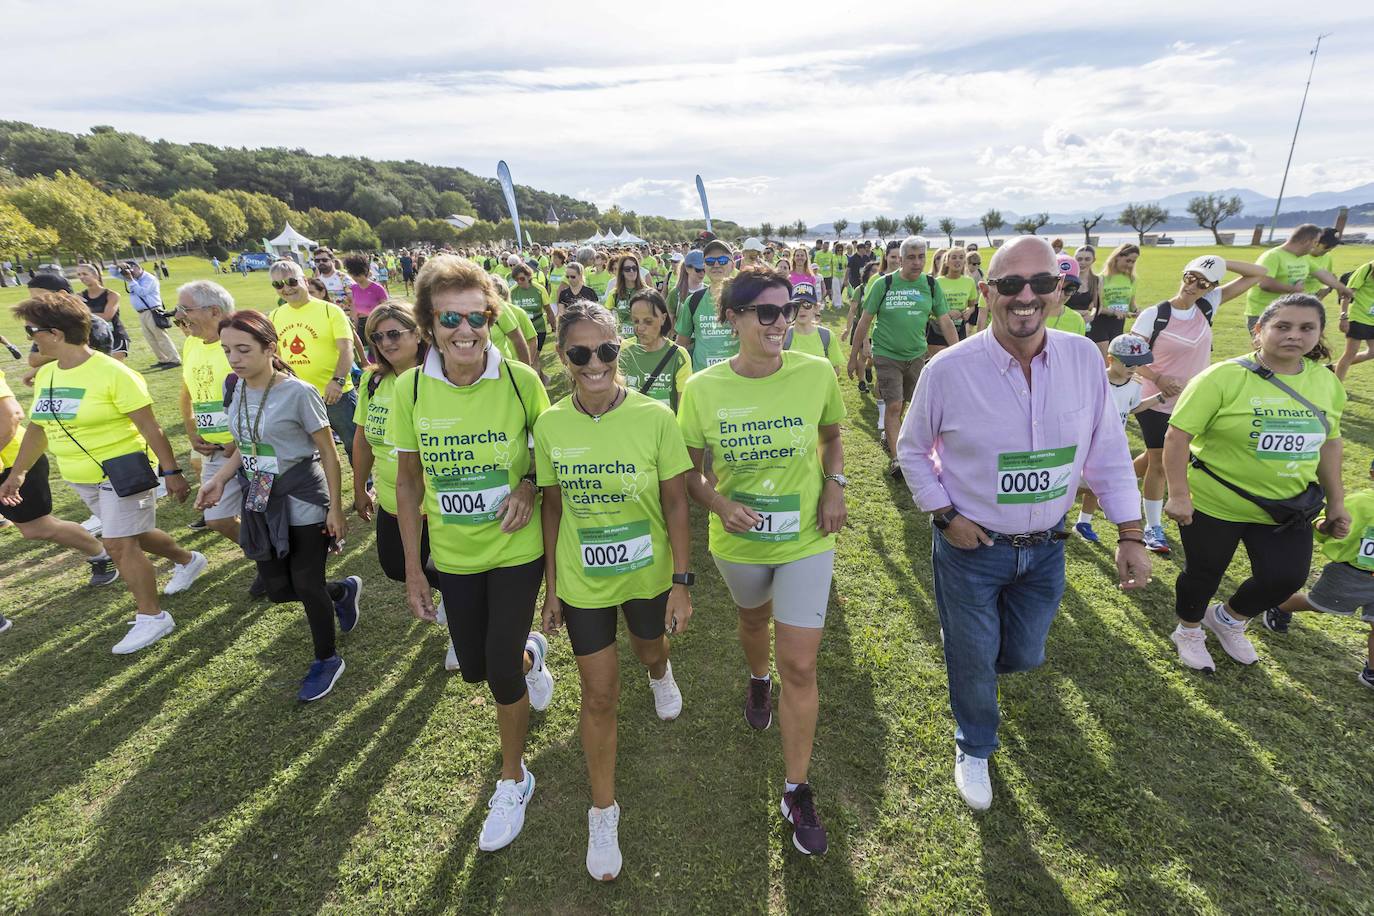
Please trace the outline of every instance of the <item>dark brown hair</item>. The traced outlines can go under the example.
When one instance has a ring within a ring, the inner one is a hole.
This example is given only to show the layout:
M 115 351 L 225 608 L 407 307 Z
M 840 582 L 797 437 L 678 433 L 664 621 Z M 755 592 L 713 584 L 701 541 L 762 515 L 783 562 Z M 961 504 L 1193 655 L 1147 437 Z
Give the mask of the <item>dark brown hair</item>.
M 1286 307 L 1304 307 L 1312 309 L 1318 314 L 1320 331 L 1316 344 L 1305 354 L 1305 358 L 1323 362 L 1330 362 L 1332 355 L 1323 337 L 1327 323 L 1326 311 L 1322 302 L 1314 296 L 1303 293 L 1281 295 L 1267 306 L 1256 322 L 1256 337 L 1259 330 L 1274 319 L 1279 310 Z
M 267 316 L 256 310 L 247 309 L 238 311 L 220 321 L 218 329 L 221 333 L 227 328 L 232 328 L 250 336 L 265 349 L 270 349 L 272 353 L 272 365 L 275 370 L 295 375 L 290 368 L 279 356 L 279 338 L 275 327 Z
M 721 291 L 718 307 L 718 319 L 725 322 L 727 312 L 752 303 L 767 289 L 775 287 L 784 289 L 790 299 L 793 288 L 787 273 L 764 264 L 757 264 L 742 268 L 735 275 L 725 282 Z
M 82 345 L 89 343 L 91 326 L 91 312 L 83 302 L 70 292 L 42 291 L 32 290 L 33 295 L 15 305 L 12 311 L 14 315 L 26 324 L 60 331 L 66 343 Z
M 656 290 L 652 288 L 647 288 L 634 293 L 628 301 L 628 308 L 632 310 L 635 304 L 642 301 L 648 303 L 654 314 L 663 314 L 663 321 L 660 332 L 661 336 L 668 337 L 672 331 L 672 321 L 664 297 Z

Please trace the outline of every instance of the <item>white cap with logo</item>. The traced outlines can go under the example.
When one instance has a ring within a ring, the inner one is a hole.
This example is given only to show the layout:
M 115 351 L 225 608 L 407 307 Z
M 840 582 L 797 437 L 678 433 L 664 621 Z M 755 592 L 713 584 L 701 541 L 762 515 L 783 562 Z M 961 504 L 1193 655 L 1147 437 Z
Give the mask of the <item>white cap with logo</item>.
M 1226 262 L 1223 257 L 1216 255 L 1203 255 L 1193 259 L 1184 268 L 1184 273 L 1195 273 L 1214 284 L 1220 283 L 1226 273 Z

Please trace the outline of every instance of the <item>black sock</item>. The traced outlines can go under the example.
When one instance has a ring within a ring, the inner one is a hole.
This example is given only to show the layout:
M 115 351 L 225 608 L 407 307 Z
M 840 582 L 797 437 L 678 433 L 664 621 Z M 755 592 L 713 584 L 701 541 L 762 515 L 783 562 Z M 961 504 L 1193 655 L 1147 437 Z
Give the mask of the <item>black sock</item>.
M 866 367 L 864 370 L 864 375 L 863 375 L 865 383 L 872 383 L 872 371 L 871 367 Z
M 331 601 L 338 602 L 344 598 L 346 591 L 342 582 L 329 582 L 327 585 L 327 592 Z

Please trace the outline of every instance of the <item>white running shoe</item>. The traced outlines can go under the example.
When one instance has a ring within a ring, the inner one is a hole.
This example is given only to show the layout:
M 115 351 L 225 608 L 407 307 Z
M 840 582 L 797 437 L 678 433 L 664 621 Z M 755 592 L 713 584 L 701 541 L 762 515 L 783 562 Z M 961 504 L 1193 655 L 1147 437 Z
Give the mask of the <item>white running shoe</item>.
M 175 565 L 173 575 L 164 589 L 164 595 L 171 595 L 187 590 L 208 568 L 208 560 L 202 553 L 193 551 L 192 558 L 186 565 Z
M 988 810 L 992 801 L 992 790 L 987 759 L 969 756 L 956 748 L 956 754 L 954 774 L 956 785 L 963 799 L 971 809 L 978 811 Z
M 454 643 L 450 640 L 447 651 L 445 661 L 445 671 L 461 671 L 461 666 L 456 653 L 456 649 Z
M 1216 613 L 1223 607 L 1219 602 L 1208 606 L 1201 623 L 1216 636 L 1227 654 L 1240 664 L 1249 665 L 1256 663 L 1259 659 L 1253 645 L 1245 634 L 1249 619 L 1227 624 L 1222 621 Z
M 586 862 L 589 873 L 597 881 L 610 881 L 615 879 L 621 871 L 623 860 L 618 844 L 618 825 L 620 810 L 618 802 L 609 807 L 602 809 L 591 807 L 588 812 L 589 834 Z
M 100 518 L 94 515 L 92 515 L 80 524 L 81 526 L 94 536 L 99 537 L 103 530 L 103 524 Z
M 169 613 L 163 611 L 156 615 L 136 614 L 135 620 L 131 624 L 131 628 L 124 638 L 112 648 L 112 653 L 118 655 L 131 654 L 151 644 L 174 630 L 175 626 L 174 620 Z
M 545 664 L 548 648 L 547 640 L 541 633 L 531 631 L 524 648 L 530 653 L 533 663 L 530 671 L 525 674 L 531 708 L 537 711 L 544 711 L 551 703 L 554 687 L 554 679 Z
M 664 721 L 670 721 L 678 717 L 681 712 L 683 703 L 682 695 L 673 677 L 670 660 L 666 668 L 664 676 L 660 679 L 649 678 L 649 684 L 654 697 L 655 710 L 659 718 Z
M 1186 667 L 1196 670 L 1211 672 L 1215 672 L 1215 664 L 1206 647 L 1206 632 L 1200 627 L 1187 628 L 1179 624 L 1170 637 L 1177 647 L 1179 659 Z
M 479 849 L 489 852 L 498 850 L 508 845 L 518 836 L 523 826 L 526 809 L 535 787 L 535 777 L 522 765 L 524 779 L 520 782 L 505 779 L 499 780 L 489 802 L 489 812 L 484 822 L 479 839 Z
M 447 627 L 447 622 L 446 611 L 444 601 L 441 593 L 436 608 L 436 623 L 442 626 Z

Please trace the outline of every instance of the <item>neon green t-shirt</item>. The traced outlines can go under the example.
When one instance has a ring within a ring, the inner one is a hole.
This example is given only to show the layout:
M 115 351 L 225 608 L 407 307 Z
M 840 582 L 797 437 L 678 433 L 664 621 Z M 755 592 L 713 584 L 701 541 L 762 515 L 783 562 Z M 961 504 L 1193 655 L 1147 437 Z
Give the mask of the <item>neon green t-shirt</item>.
M 819 276 L 824 279 L 828 279 L 833 276 L 834 254 L 827 250 L 823 250 L 814 252 L 812 259 L 819 272 Z
M 1374 261 L 1366 263 L 1353 271 L 1347 285 L 1355 294 L 1348 308 L 1348 316 L 1351 321 L 1367 325 L 1374 325 L 1374 279 L 1371 275 L 1374 270 Z
M 597 271 L 584 269 L 584 283 L 592 288 L 603 301 L 614 282 L 614 277 L 610 272 L 605 270 Z
M 1045 327 L 1079 335 L 1086 335 L 1087 329 L 1085 320 L 1077 311 L 1064 307 L 1060 315 L 1045 318 Z
M 410 369 L 397 378 L 388 429 L 397 451 L 418 452 L 425 480 L 424 513 L 428 519 L 431 551 L 436 568 L 445 573 L 469 574 L 526 563 L 542 555 L 543 548 L 537 503 L 532 522 L 511 534 L 502 533 L 496 512 L 530 469 L 529 436 L 536 420 L 549 406 L 547 395 L 536 373 L 523 363 L 492 357 L 485 376 L 473 384 L 460 387 L 431 373 L 438 373 L 438 359 L 428 359 L 425 367 Z
M 965 311 L 977 305 L 977 288 L 975 278 L 966 275 L 958 277 L 938 276 L 936 281 L 950 310 L 956 310 Z M 957 327 L 965 322 L 965 317 L 952 318 Z
M 17 456 L 24 434 L 23 424 L 17 424 L 11 440 L 0 449 L 0 472 L 12 466 Z M 16 398 L 3 374 L 0 374 L 0 403 L 6 398 Z
M 377 370 L 371 369 L 364 373 L 360 381 L 358 398 L 353 420 L 357 427 L 362 429 L 373 454 L 373 479 L 379 505 L 391 515 L 396 515 L 396 482 L 398 461 L 395 445 L 389 438 L 388 422 L 394 398 L 397 376 L 389 372 L 380 379 L 373 394 L 369 397 L 368 390 L 371 379 Z
M 1315 272 L 1321 270 L 1333 274 L 1333 255 L 1328 251 L 1321 255 L 1310 255 L 1305 256 L 1309 264 L 1309 272 L 1307 277 L 1303 282 L 1304 292 L 1308 294 L 1313 295 L 1325 288 L 1325 284 L 1314 276 Z
M 545 272 L 549 270 L 550 260 L 547 255 L 541 255 L 537 260 L 539 270 Z
M 693 371 L 698 372 L 729 359 L 738 353 L 738 340 L 733 334 L 729 324 L 718 319 L 715 300 L 708 286 L 700 299 L 694 315 L 689 307 L 696 293 L 685 296 L 679 305 L 677 313 L 676 331 L 679 336 L 691 337 L 692 342 L 691 352 Z
M 1286 251 L 1280 246 L 1268 250 L 1259 257 L 1257 264 L 1266 268 L 1268 277 L 1288 284 L 1305 284 L 1310 271 L 1311 263 L 1307 256 L 1299 256 Z M 1247 317 L 1260 315 L 1268 305 L 1284 294 L 1265 291 L 1255 284 L 1247 293 L 1245 313 Z
M 784 343 L 785 349 L 815 356 L 827 360 L 834 367 L 841 368 L 845 365 L 840 334 L 833 329 L 813 325 L 810 333 L 803 333 L 800 325 L 793 325 Z M 825 344 L 822 334 L 822 329 L 829 338 L 828 348 Z
M 575 408 L 569 395 L 541 415 L 535 427 L 535 455 L 539 486 L 559 486 L 562 494 L 562 516 L 556 544 L 557 596 L 578 608 L 612 607 L 631 600 L 652 598 L 670 589 L 673 562 L 658 484 L 693 467 L 672 412 L 658 402 L 631 389 L 620 406 L 595 421 Z
M 1130 312 L 1130 304 L 1135 295 L 1136 287 L 1136 282 L 1129 274 L 1113 274 L 1103 278 L 1101 284 L 1101 298 L 1102 308 L 1108 312 L 1113 317 L 1122 318 Z
M 1325 411 L 1331 429 L 1328 434 L 1310 411 L 1273 384 L 1228 359 L 1208 367 L 1189 382 L 1174 407 L 1169 424 L 1193 435 L 1190 450 L 1221 478 L 1257 496 L 1280 499 L 1296 496 L 1316 477 L 1322 443 L 1340 437 L 1340 419 L 1347 395 L 1336 375 L 1314 361 L 1304 360 L 1301 374 L 1281 376 L 1282 381 Z M 1228 521 L 1274 523 L 1265 510 L 1228 489 L 1197 468 L 1189 466 L 1188 479 L 1195 507 L 1208 515 Z
M 667 361 L 647 392 L 642 392 L 652 399 L 660 402 L 675 410 L 680 400 L 685 383 L 692 373 L 690 357 L 683 348 L 671 342 L 655 351 L 646 351 L 634 338 L 621 349 L 618 366 L 624 377 L 626 386 L 638 393 L 666 357 Z
M 525 339 L 536 336 L 532 329 L 532 325 L 519 307 L 501 308 L 498 315 L 490 327 L 490 339 L 506 359 L 520 361 L 510 337 L 517 335 Z
M 913 280 L 904 280 L 899 272 L 893 272 L 889 289 L 886 277 L 874 277 L 863 301 L 863 311 L 876 315 L 871 336 L 874 355 L 905 362 L 920 357 L 927 351 L 926 324 L 930 318 L 945 315 L 949 309 L 938 284 L 924 274 Z
M 543 309 L 549 300 L 546 292 L 543 288 L 532 281 L 529 287 L 522 287 L 517 284 L 510 287 L 510 295 L 512 303 L 518 306 L 530 321 L 536 333 L 543 333 L 547 331 L 547 324 Z
M 818 447 L 818 426 L 838 423 L 846 416 L 838 381 L 828 361 L 797 352 L 783 352 L 781 369 L 769 376 L 756 379 L 739 376 L 727 361 L 696 374 L 687 382 L 679 412 L 679 423 L 686 445 L 710 451 L 720 493 L 759 512 L 764 519 L 756 528 L 738 535 L 726 532 L 718 515 L 710 515 L 708 543 L 710 553 L 731 563 L 782 564 L 834 549 L 835 537 L 817 529 L 817 511 L 823 476 Z
M 1315 539 L 1325 557 L 1330 561 L 1349 563 L 1374 574 L 1374 490 L 1366 489 L 1346 497 L 1345 506 L 1351 517 L 1350 533 L 1344 539 L 1335 539 L 1319 530 L 1315 531 Z
M 287 303 L 272 311 L 270 318 L 278 333 L 280 357 L 299 378 L 314 386 L 322 396 L 335 373 L 339 361 L 338 340 L 348 340 L 351 353 L 353 329 L 347 316 L 337 305 L 312 298 L 299 307 Z M 343 393 L 353 388 L 349 374 L 344 372 Z
M 556 267 L 547 272 L 546 277 L 547 291 L 550 302 L 556 302 L 559 289 L 565 278 L 566 271 L 564 267 Z
M 223 403 L 225 378 L 232 373 L 222 347 L 218 342 L 210 344 L 191 334 L 185 339 L 182 351 L 182 372 L 183 382 L 190 396 L 196 431 L 207 443 L 226 444 L 234 440 L 228 428 L 228 417 Z
M 41 426 L 47 436 L 49 449 L 56 458 L 61 478 L 71 483 L 98 484 L 105 478 L 100 462 L 136 451 L 147 451 L 147 443 L 126 414 L 152 404 L 147 384 L 141 375 L 108 355 L 97 352 L 75 368 L 61 369 L 54 360 L 38 368 L 34 384 L 35 396 L 29 415 L 31 422 Z
M 603 299 L 603 305 L 616 316 L 619 336 L 622 340 L 635 338 L 634 327 L 629 305 L 630 294 L 617 298 L 613 288 Z

